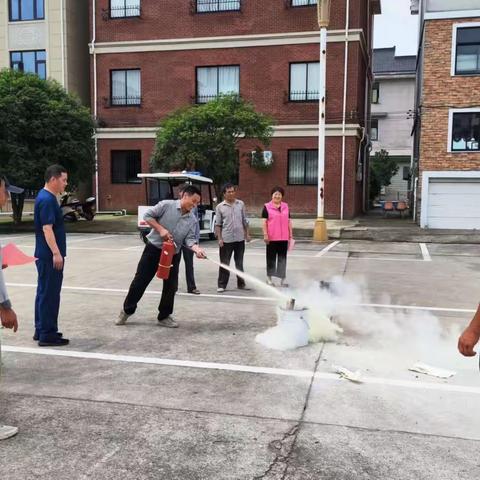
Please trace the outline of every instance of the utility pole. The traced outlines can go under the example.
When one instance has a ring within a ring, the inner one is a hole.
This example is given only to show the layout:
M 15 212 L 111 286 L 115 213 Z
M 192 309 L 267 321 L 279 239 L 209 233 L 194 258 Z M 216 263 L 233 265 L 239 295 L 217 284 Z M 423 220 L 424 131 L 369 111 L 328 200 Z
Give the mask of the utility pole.
M 318 176 L 317 199 L 317 218 L 315 222 L 313 239 L 317 241 L 324 241 L 328 240 L 326 224 L 324 217 L 324 187 L 325 165 L 325 140 L 326 118 L 326 67 L 327 29 L 330 17 L 330 0 L 318 0 L 317 6 L 318 12 L 318 23 L 320 31 L 320 49 L 319 72 L 319 115 L 318 150 Z

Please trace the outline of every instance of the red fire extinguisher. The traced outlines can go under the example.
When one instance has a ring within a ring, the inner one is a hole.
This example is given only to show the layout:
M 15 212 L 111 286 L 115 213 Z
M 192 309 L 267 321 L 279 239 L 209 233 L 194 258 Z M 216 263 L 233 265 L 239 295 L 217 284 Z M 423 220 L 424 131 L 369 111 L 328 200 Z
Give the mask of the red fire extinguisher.
M 165 241 L 162 246 L 162 249 L 157 271 L 156 276 L 160 279 L 166 280 L 169 276 L 174 254 L 175 254 L 175 244 L 170 241 Z

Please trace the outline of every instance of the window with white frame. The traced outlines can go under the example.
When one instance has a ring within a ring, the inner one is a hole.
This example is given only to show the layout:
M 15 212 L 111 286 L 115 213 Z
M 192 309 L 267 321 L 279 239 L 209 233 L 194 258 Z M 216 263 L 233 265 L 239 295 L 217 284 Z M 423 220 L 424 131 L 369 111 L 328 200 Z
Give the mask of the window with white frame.
M 239 11 L 241 8 L 241 0 L 196 0 L 196 9 L 197 13 L 209 13 L 216 12 L 235 11 Z
M 379 82 L 374 82 L 372 86 L 372 104 L 377 104 L 379 103 L 379 99 L 380 87 Z
M 372 119 L 371 122 L 371 127 L 370 136 L 372 141 L 378 141 L 378 119 Z
M 292 7 L 309 6 L 315 5 L 317 4 L 317 0 L 291 0 L 291 5 Z
M 456 33 L 455 71 L 455 75 L 465 75 L 480 74 L 480 27 L 465 27 L 457 28 Z
M 110 18 L 120 18 L 133 17 L 140 16 L 141 9 L 140 0 L 110 0 Z
M 480 139 L 480 110 L 473 112 L 454 112 L 452 115 L 452 126 L 451 151 L 479 151 Z
M 196 99 L 197 103 L 205 103 L 216 98 L 221 94 L 228 95 L 238 95 L 240 82 L 239 81 L 240 67 L 237 65 L 231 65 L 232 66 L 197 67 L 196 71 L 197 89 Z
M 319 72 L 319 62 L 306 62 L 302 63 L 290 63 L 290 78 L 289 101 L 296 102 L 315 101 L 319 99 Z
M 318 150 L 289 150 L 288 155 L 288 185 L 317 185 L 318 181 Z
M 141 73 L 140 69 L 131 69 L 127 70 L 111 70 L 111 105 L 116 106 L 133 106 L 141 104 Z

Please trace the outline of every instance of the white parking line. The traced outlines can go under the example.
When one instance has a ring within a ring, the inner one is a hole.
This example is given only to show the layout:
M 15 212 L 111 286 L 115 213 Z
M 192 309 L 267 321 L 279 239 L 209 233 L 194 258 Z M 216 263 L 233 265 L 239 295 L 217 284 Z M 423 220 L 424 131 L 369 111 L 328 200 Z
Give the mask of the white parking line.
M 314 256 L 317 258 L 324 256 L 328 251 L 329 251 L 335 247 L 341 242 L 339 241 L 335 241 L 333 242 L 324 248 Z
M 281 369 L 277 368 L 196 361 L 165 359 L 154 357 L 146 357 L 66 350 L 31 348 L 5 345 L 1 348 L 5 352 L 24 354 L 65 357 L 81 359 L 128 363 L 157 365 L 174 367 L 213 370 L 292 377 L 301 378 L 310 378 L 314 375 L 315 379 L 346 382 L 335 373 L 318 372 L 314 373 L 307 370 Z M 387 378 L 366 376 L 362 379 L 364 384 L 374 384 L 388 386 L 449 392 L 476 394 L 480 395 L 480 388 L 463 385 L 404 380 L 398 380 Z
M 67 238 L 67 245 L 74 243 L 78 243 L 92 241 L 97 240 L 110 238 L 119 236 L 120 235 L 113 234 L 109 235 L 105 234 L 106 235 L 103 235 L 95 237 L 83 238 L 76 240 L 77 239 L 71 240 Z
M 397 305 L 385 304 L 362 303 L 351 305 L 370 308 L 414 310 L 431 311 L 458 313 L 476 313 L 475 309 L 459 309 L 439 307 L 432 307 L 412 305 Z M 261 301 L 277 303 L 279 299 L 270 297 L 247 296 L 224 294 L 206 294 L 194 295 L 182 292 L 177 292 L 177 295 L 192 298 L 196 298 L 200 297 L 218 299 L 246 300 Z M 98 288 L 96 287 L 79 287 L 63 286 L 62 290 L 79 291 L 88 291 L 110 293 L 128 293 L 127 289 Z M 38 284 L 12 283 L 7 283 L 7 287 L 28 288 L 36 288 Z M 144 293 L 152 295 L 161 295 L 162 291 L 152 290 L 148 290 Z
M 424 243 L 419 243 L 420 246 L 424 262 L 425 261 L 432 261 L 431 257 L 428 250 L 427 245 Z

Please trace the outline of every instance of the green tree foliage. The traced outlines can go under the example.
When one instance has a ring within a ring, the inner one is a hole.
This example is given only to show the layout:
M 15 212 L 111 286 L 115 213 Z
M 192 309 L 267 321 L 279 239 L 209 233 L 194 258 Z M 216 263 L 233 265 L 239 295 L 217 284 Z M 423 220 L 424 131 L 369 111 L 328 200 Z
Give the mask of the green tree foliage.
M 388 151 L 383 149 L 375 153 L 374 157 L 370 159 L 370 199 L 373 200 L 380 194 L 382 187 L 390 186 L 392 177 L 399 171 L 399 166 L 395 159 L 390 157 Z
M 216 186 L 233 178 L 238 167 L 238 141 L 243 138 L 254 139 L 260 144 L 251 149 L 269 146 L 273 132 L 272 119 L 267 116 L 255 111 L 253 105 L 236 96 L 230 95 L 225 95 L 205 104 L 192 106 L 175 112 L 161 123 L 157 132 L 155 149 L 151 161 L 152 170 L 167 172 L 174 170 L 194 170 L 201 171 L 203 175 L 213 178 Z
M 34 75 L 6 69 L 0 72 L 0 170 L 8 176 L 11 181 L 25 188 L 38 189 L 44 185 L 43 177 L 46 167 L 55 163 L 63 164 L 69 171 L 69 183 L 74 186 L 80 181 L 85 181 L 90 179 L 94 169 L 94 145 L 93 140 L 94 124 L 87 107 L 82 106 L 78 98 L 68 93 L 54 80 L 43 80 Z

